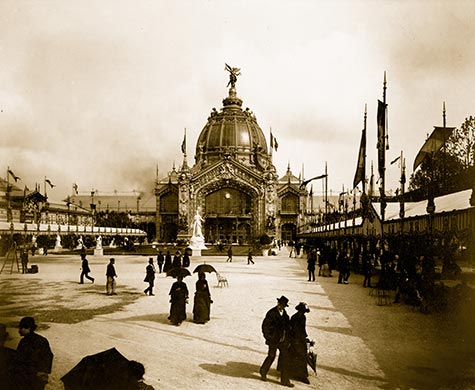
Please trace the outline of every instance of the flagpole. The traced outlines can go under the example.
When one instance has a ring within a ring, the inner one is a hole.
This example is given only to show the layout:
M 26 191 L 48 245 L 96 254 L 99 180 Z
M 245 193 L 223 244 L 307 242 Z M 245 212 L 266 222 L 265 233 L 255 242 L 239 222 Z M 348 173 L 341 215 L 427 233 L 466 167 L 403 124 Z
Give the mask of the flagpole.
M 324 221 L 325 225 L 325 229 L 327 229 L 328 211 L 328 181 L 327 164 L 327 160 L 325 163 L 325 196 L 325 216 Z
M 7 179 L 7 185 L 6 192 L 8 201 L 7 204 L 7 222 L 12 222 L 13 218 L 12 217 L 11 209 L 10 194 L 11 191 L 10 190 L 9 180 L 10 170 L 9 166 L 7 166 L 7 171 L 6 175 Z
M 272 129 L 270 126 L 270 158 L 272 162 L 273 151 L 274 145 L 273 138 Z
M 385 219 L 385 207 L 386 209 L 385 200 L 385 159 L 387 130 L 386 127 L 387 118 L 386 105 L 386 91 L 387 87 L 386 76 L 386 71 L 384 71 L 383 92 L 384 117 L 382 143 L 381 147 L 382 149 L 381 154 L 382 160 L 381 183 L 380 203 L 381 217 L 383 223 Z M 382 226 L 382 237 L 384 230 Z
M 365 193 L 365 189 L 366 173 L 366 146 L 365 149 L 363 159 L 363 174 L 362 187 L 363 193 Z M 365 136 L 366 138 L 367 116 L 367 103 L 365 103 L 364 122 L 364 128 Z

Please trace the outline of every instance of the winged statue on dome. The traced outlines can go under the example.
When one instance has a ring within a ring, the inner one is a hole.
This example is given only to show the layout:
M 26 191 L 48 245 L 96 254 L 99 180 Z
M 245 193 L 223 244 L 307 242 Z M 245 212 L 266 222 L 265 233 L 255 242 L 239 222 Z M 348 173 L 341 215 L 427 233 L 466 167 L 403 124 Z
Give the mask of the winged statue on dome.
M 225 71 L 226 71 L 230 72 L 230 78 L 228 83 L 227 86 L 228 88 L 231 84 L 231 86 L 233 89 L 237 80 L 237 76 L 240 76 L 241 74 L 241 69 L 232 67 L 225 63 Z

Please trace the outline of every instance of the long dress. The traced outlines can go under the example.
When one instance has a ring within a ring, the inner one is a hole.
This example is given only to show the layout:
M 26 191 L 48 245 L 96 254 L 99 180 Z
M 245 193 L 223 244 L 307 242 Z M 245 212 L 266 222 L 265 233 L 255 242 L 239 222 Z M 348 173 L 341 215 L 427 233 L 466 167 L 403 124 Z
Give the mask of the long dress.
M 165 260 L 163 270 L 165 273 L 171 269 L 172 269 L 172 260 L 170 252 L 168 251 L 165 256 Z
M 304 311 L 299 311 L 293 315 L 290 320 L 291 326 L 291 342 L 289 350 L 289 377 L 301 381 L 308 378 L 307 359 L 307 346 L 306 317 Z
M 177 325 L 186 319 L 186 301 L 188 298 L 188 291 L 187 287 L 185 283 L 181 281 L 176 281 L 172 286 L 169 294 L 171 297 L 171 304 L 169 320 L 174 324 Z
M 194 309 L 193 307 L 194 322 L 203 324 L 210 320 L 210 312 L 211 300 L 210 293 L 208 285 L 207 280 L 198 280 L 196 283 L 196 290 L 194 298 Z

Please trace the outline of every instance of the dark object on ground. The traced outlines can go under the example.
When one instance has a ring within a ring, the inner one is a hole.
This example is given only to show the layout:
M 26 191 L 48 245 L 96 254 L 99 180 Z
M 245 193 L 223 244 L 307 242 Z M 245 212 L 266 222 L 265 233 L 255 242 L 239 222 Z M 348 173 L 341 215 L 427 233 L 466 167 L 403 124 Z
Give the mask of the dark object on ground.
M 39 271 L 38 266 L 36 265 L 32 265 L 31 268 L 28 269 L 28 273 L 35 274 L 33 273 L 38 273 Z

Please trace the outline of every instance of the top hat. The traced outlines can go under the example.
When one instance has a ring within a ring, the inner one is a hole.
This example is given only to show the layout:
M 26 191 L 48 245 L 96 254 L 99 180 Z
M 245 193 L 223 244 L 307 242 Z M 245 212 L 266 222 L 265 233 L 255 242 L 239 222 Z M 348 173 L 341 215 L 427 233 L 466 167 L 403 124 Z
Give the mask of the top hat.
M 288 302 L 289 302 L 288 298 L 282 295 L 280 298 L 277 298 L 278 303 L 279 303 L 285 306 L 286 307 L 288 307 Z

